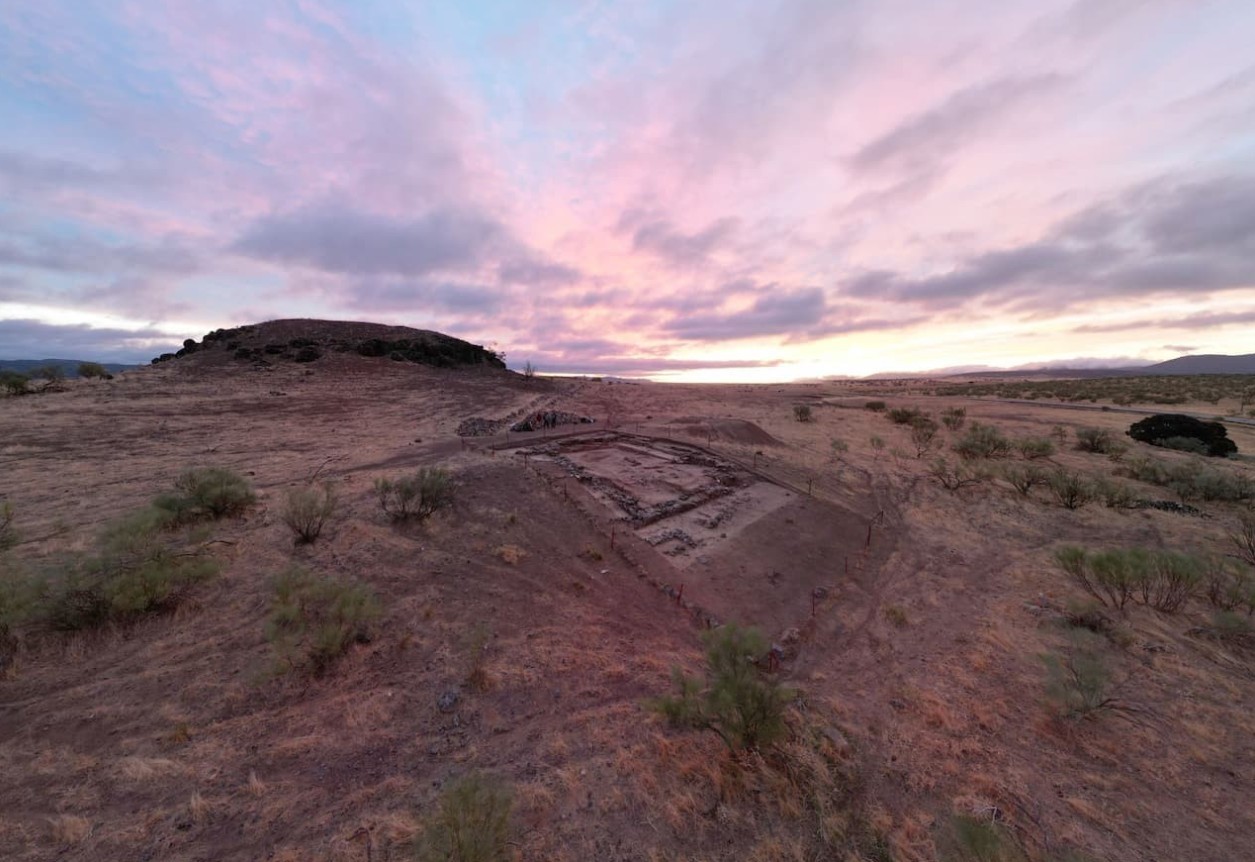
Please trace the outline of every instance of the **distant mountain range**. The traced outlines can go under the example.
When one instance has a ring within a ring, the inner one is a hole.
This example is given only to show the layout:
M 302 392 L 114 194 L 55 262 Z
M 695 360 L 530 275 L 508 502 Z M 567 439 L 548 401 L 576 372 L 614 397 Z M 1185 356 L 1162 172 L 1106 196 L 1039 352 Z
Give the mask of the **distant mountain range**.
M 6 360 L 0 359 L 0 371 L 10 371 L 24 374 L 28 374 L 35 369 L 54 365 L 60 367 L 67 378 L 76 377 L 79 365 L 83 362 L 92 360 L 49 359 L 35 360 Z M 113 363 L 100 363 L 108 373 L 116 373 L 137 368 L 142 366 Z
M 1083 365 L 1072 367 L 1068 363 L 1024 366 L 1008 369 L 995 369 L 977 366 L 952 367 L 925 372 L 905 373 L 892 372 L 870 375 L 868 379 L 891 379 L 953 377 L 988 379 L 1007 378 L 1093 378 L 1123 376 L 1156 376 L 1212 374 L 1255 374 L 1255 354 L 1237 355 L 1208 354 L 1184 356 L 1154 364 L 1136 365 L 1130 360 L 1114 360 L 1117 364 L 1106 366 L 1094 364 L 1094 360 L 1085 360 Z

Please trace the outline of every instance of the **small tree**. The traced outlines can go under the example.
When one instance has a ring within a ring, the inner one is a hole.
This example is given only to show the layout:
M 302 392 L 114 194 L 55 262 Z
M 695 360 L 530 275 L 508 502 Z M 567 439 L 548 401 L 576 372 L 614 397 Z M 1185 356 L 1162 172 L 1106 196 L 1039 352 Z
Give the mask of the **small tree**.
M 537 370 L 531 361 L 527 360 L 524 364 L 523 369 L 523 374 L 526 379 L 530 380 L 534 378 Z
M 384 478 L 376 480 L 375 488 L 380 507 L 393 521 L 424 520 L 438 510 L 451 504 L 453 496 L 453 484 L 451 476 L 447 470 L 437 467 L 423 467 L 411 476 L 393 480 Z
M 804 423 L 812 421 L 813 415 L 812 409 L 810 405 L 802 404 L 793 406 L 793 411 L 796 421 Z
M 286 506 L 281 516 L 284 524 L 294 533 L 296 544 L 311 544 L 318 538 L 324 525 L 334 512 L 336 505 L 336 500 L 333 489 L 327 484 L 316 487 L 312 486 L 292 489 L 287 492 Z
M 755 662 L 767 653 L 768 643 L 757 629 L 727 624 L 704 635 L 708 670 L 704 683 L 674 667 L 672 675 L 678 693 L 657 699 L 650 705 L 676 725 L 709 730 L 717 734 L 732 753 L 769 744 L 781 737 L 785 730 L 784 709 L 794 696 L 794 692 L 780 686 L 774 678 L 763 678 Z
M 921 458 L 932 450 L 939 427 L 934 421 L 926 417 L 921 417 L 911 424 L 910 436 L 917 453 L 917 458 Z
M 415 843 L 415 858 L 421 862 L 505 862 L 511 858 L 509 847 L 512 799 L 507 787 L 475 772 L 453 783 L 443 794 L 438 810 Z
M 1245 513 L 1239 516 L 1239 522 L 1237 528 L 1229 534 L 1231 541 L 1235 547 L 1240 558 L 1255 567 L 1255 513 Z
M 966 409 L 959 407 L 951 407 L 942 412 L 942 420 L 945 426 L 951 431 L 957 431 L 961 429 L 965 422 L 966 418 Z
M 103 365 L 93 362 L 83 362 L 78 365 L 77 372 L 79 377 L 90 379 L 103 378 L 108 374 Z

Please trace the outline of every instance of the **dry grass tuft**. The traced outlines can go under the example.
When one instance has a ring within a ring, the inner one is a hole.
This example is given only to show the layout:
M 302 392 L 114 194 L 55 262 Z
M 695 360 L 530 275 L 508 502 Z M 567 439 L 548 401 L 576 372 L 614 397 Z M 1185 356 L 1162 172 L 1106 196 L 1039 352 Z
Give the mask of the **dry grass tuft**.
M 518 546 L 511 544 L 507 544 L 497 548 L 494 553 L 504 562 L 510 565 L 516 565 L 527 556 L 527 552 Z
M 53 843 L 64 846 L 80 844 L 89 837 L 93 830 L 91 822 L 87 819 L 78 815 L 62 814 L 49 819 L 49 838 Z

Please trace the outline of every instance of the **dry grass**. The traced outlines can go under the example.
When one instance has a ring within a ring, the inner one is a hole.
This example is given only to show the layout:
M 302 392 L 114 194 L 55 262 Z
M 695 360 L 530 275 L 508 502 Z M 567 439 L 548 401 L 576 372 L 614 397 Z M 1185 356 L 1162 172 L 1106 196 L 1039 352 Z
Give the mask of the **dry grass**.
M 60 846 L 72 846 L 82 843 L 91 835 L 93 828 L 91 821 L 84 817 L 71 814 L 61 814 L 49 819 L 48 826 L 48 837 L 51 842 Z

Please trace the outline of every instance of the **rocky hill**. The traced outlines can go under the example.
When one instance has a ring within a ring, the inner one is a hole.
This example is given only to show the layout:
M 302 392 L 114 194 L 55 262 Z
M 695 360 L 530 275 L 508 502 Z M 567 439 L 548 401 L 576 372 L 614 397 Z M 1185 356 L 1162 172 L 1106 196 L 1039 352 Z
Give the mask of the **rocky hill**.
M 505 363 L 497 353 L 484 347 L 439 332 L 373 323 L 308 319 L 284 319 L 209 332 L 199 342 L 189 338 L 178 352 L 161 354 L 152 360 L 153 364 L 194 358 L 198 366 L 242 363 L 263 366 L 286 362 L 315 363 L 329 356 L 339 355 L 391 360 L 444 368 L 483 367 L 505 370 Z

